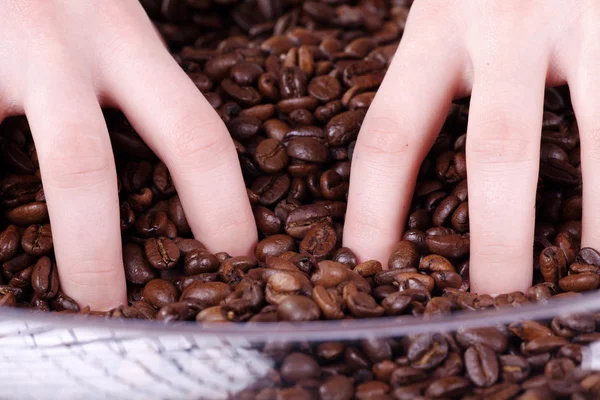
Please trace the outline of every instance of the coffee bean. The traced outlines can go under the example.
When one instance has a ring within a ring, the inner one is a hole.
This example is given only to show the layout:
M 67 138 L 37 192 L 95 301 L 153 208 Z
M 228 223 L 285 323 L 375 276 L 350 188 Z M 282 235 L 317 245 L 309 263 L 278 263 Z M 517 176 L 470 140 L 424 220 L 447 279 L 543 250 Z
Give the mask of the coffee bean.
M 308 87 L 308 92 L 310 95 L 323 102 L 327 102 L 338 99 L 340 95 L 342 90 L 341 85 L 337 78 L 327 75 L 322 75 L 312 79 Z
M 466 378 L 455 376 L 451 376 L 449 377 L 445 377 L 439 378 L 432 382 L 427 388 L 425 392 L 426 396 L 433 398 L 439 398 L 456 397 L 465 393 L 469 387 L 469 382 Z
M 444 361 L 448 355 L 448 344 L 445 338 L 440 334 L 429 334 L 416 337 L 409 346 L 407 354 L 411 366 L 418 369 L 423 369 L 427 370 L 435 367 Z
M 285 99 L 287 98 L 300 97 L 304 95 L 306 88 L 306 79 L 307 81 L 306 73 L 301 68 L 289 65 L 285 67 L 278 69 L 279 79 L 278 84 L 280 89 L 281 97 Z
M 351 379 L 346 377 L 342 375 L 335 375 L 328 378 L 320 385 L 319 390 L 319 395 L 322 400 L 352 400 L 354 393 L 354 388 Z
M 458 235 L 460 234 L 445 234 L 447 235 L 433 236 L 428 236 L 426 239 L 426 244 L 429 251 L 449 258 L 461 258 L 469 253 L 470 240 L 468 234 Z
M 11 278 L 8 285 L 17 288 L 23 289 L 27 288 L 31 286 L 31 278 L 34 266 L 32 265 L 18 272 Z
M 373 276 L 382 271 L 382 266 L 380 262 L 375 260 L 370 260 L 356 266 L 353 271 L 364 277 L 369 277 Z
M 288 162 L 288 156 L 284 147 L 277 139 L 266 139 L 259 144 L 254 155 L 254 158 L 259 168 L 266 173 L 277 173 L 286 167 Z
M 176 244 L 171 241 L 170 239 L 161 237 L 157 239 L 153 238 L 147 239 L 145 243 L 145 253 L 148 260 L 154 268 L 161 270 L 174 268 L 180 257 L 180 251 Z
M 560 288 L 568 292 L 581 292 L 585 291 L 594 290 L 600 287 L 600 276 L 597 274 L 588 272 L 575 275 L 569 275 L 562 278 L 558 281 Z
M 145 284 L 143 291 L 143 297 L 146 302 L 158 309 L 159 309 L 168 304 L 177 301 L 179 293 L 173 284 L 163 279 L 154 279 Z
M 296 247 L 295 243 L 293 238 L 287 235 L 281 234 L 277 234 L 264 239 L 259 242 L 255 250 L 255 254 L 257 259 L 264 262 L 268 256 L 278 256 L 287 251 L 293 251 Z
M 345 316 L 342 310 L 342 299 L 336 294 L 331 292 L 327 290 L 324 286 L 317 285 L 313 288 L 312 297 L 313 301 L 317 304 L 324 316 L 328 319 L 334 320 L 337 319 L 341 319 Z
M 600 267 L 600 253 L 593 249 L 588 247 L 581 249 L 576 258 L 577 263 L 583 263 L 590 264 L 595 266 Z
M 265 206 L 270 206 L 275 204 L 281 200 L 287 193 L 290 187 L 291 181 L 290 177 L 286 174 L 282 173 L 270 176 L 261 176 L 254 181 L 250 188 L 252 191 L 260 196 L 260 203 Z
M 285 229 L 288 234 L 294 238 L 303 239 L 312 226 L 319 223 L 325 223 L 330 224 L 332 223 L 331 216 L 324 206 L 315 204 L 315 205 L 302 206 L 292 211 L 287 218 L 285 225 Z
M 382 382 L 374 381 L 370 381 L 368 382 L 362 383 L 356 386 L 355 396 L 357 400 L 367 400 L 375 398 L 381 398 L 390 391 L 390 386 Z
M 540 255 L 540 270 L 546 282 L 558 283 L 559 279 L 563 278 L 566 274 L 567 261 L 563 251 L 559 248 L 555 246 L 551 246 L 544 249 Z
M 488 387 L 494 384 L 499 379 L 499 364 L 494 350 L 482 344 L 478 344 L 468 348 L 465 352 L 464 356 L 465 362 L 465 368 L 470 380 L 476 385 L 480 387 Z
M 389 259 L 388 266 L 389 269 L 403 269 L 411 267 L 415 267 L 419 264 L 419 260 L 420 256 L 417 246 L 413 243 L 407 240 L 403 240 L 394 246 L 392 253 Z
M 41 224 L 47 222 L 49 217 L 48 210 L 46 204 L 42 202 L 32 202 L 27 204 L 19 206 L 8 211 L 7 210 L 6 216 L 10 223 L 20 226 L 26 226 L 34 224 Z
M 272 235 L 276 234 L 280 232 L 282 227 L 282 223 L 275 213 L 269 209 L 261 206 L 254 207 L 254 216 L 259 233 L 266 235 Z
M 506 351 L 508 343 L 506 335 L 498 329 L 493 327 L 485 327 L 487 328 L 461 329 L 457 330 L 456 337 L 456 341 L 464 348 L 478 344 L 483 344 L 491 348 L 497 353 L 502 353 Z
M 307 137 L 296 137 L 289 140 L 287 146 L 287 155 L 296 159 L 309 162 L 322 163 L 328 161 L 328 151 L 326 146 L 321 142 L 315 139 Z
M 278 306 L 277 312 L 280 319 L 286 321 L 310 321 L 319 319 L 321 313 L 319 307 L 312 300 L 307 297 L 298 295 L 290 295 L 285 298 Z
M 59 282 L 58 271 L 55 264 L 51 260 L 49 257 L 44 256 L 37 261 L 31 275 L 31 281 L 33 289 L 38 297 L 42 299 L 51 299 L 58 294 L 59 286 Z
M 219 305 L 224 300 L 232 293 L 232 289 L 226 284 L 222 282 L 211 282 L 195 281 L 186 287 L 181 296 L 180 301 L 185 301 L 190 302 L 196 305 L 201 309 L 203 309 Z
M 242 141 L 248 140 L 256 135 L 260 129 L 261 125 L 261 121 L 257 118 L 253 117 L 246 117 L 241 116 L 231 119 L 227 125 L 230 133 L 234 139 Z
M 15 225 L 9 225 L 5 230 L 0 233 L 0 262 L 4 262 L 10 259 L 15 256 L 19 248 L 20 235 Z
M 166 322 L 179 321 L 184 321 L 193 318 L 198 314 L 198 310 L 189 304 L 185 302 L 175 302 L 164 305 L 159 311 L 156 316 L 157 320 Z
M 342 177 L 335 171 L 331 170 L 328 170 L 321 175 L 320 180 L 320 186 L 321 192 L 326 199 L 331 200 L 343 200 L 347 196 L 349 187 L 348 182 L 343 181 Z
M 132 243 L 127 243 L 123 245 L 123 258 L 125 269 L 125 274 L 127 281 L 136 284 L 145 284 L 156 277 L 156 273 L 145 257 L 140 247 Z
M 524 344 L 523 349 L 526 352 L 530 354 L 540 354 L 557 349 L 564 345 L 569 343 L 563 338 L 556 336 L 543 336 L 534 339 Z
M 52 235 L 50 225 L 46 224 L 47 225 L 30 225 L 25 231 L 21 240 L 21 245 L 26 253 L 36 256 L 40 256 L 46 254 L 52 250 L 53 246 Z
M 325 223 L 318 224 L 314 224 L 306 233 L 300 244 L 300 251 L 311 254 L 318 259 L 323 259 L 330 255 L 336 246 L 337 240 L 334 229 L 329 225 Z
M 347 111 L 333 117 L 326 126 L 325 131 L 328 143 L 333 146 L 339 146 L 348 145 L 351 141 L 355 140 L 362 125 L 362 122 L 365 116 L 364 110 L 355 110 L 353 111 Z

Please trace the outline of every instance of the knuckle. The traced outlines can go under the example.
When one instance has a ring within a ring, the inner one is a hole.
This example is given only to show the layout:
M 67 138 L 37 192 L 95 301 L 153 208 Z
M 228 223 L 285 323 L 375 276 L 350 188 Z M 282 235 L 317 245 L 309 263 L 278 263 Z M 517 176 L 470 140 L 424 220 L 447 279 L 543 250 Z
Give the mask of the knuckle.
M 180 164 L 191 165 L 197 164 L 199 160 L 213 159 L 217 159 L 225 153 L 231 150 L 232 144 L 223 133 L 225 130 L 222 121 L 216 118 L 210 118 L 204 121 L 199 113 L 194 112 L 185 115 L 177 120 L 168 131 L 167 135 L 169 140 L 172 144 L 173 157 L 176 163 Z
M 72 189 L 97 185 L 106 182 L 111 176 L 111 160 L 103 147 L 101 138 L 87 137 L 83 135 L 65 134 L 53 142 L 53 148 L 43 156 L 44 164 L 43 168 L 44 184 L 61 189 Z
M 359 142 L 360 146 L 358 151 L 372 157 L 378 157 L 395 158 L 401 156 L 414 150 L 412 144 L 412 134 L 408 133 L 412 129 L 401 128 L 395 119 L 386 117 L 376 117 L 371 120 L 369 126 L 364 128 L 360 135 Z
M 475 159 L 477 163 L 498 165 L 499 164 L 505 164 L 530 163 L 539 149 L 539 142 L 537 142 L 520 126 L 518 122 L 509 117 L 504 118 L 487 119 L 482 128 L 486 133 L 479 133 L 469 138 L 467 146 L 467 156 Z

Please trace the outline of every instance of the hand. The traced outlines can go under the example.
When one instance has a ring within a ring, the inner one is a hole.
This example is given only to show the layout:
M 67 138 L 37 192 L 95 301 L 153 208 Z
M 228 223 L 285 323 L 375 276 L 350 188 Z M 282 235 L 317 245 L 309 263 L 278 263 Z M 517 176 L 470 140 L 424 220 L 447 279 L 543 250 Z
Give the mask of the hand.
M 0 65 L 0 120 L 7 116 L 25 113 L 28 118 L 36 146 L 51 221 L 57 262 L 63 291 L 81 304 L 103 311 L 127 302 L 122 256 L 116 174 L 111 145 L 100 104 L 119 107 L 145 141 L 169 168 L 194 234 L 210 249 L 239 255 L 249 253 L 257 239 L 256 230 L 233 143 L 223 123 L 195 86 L 169 54 L 137 0 L 108 1 L 48 0 L 32 2 L 28 0 L 8 0 L 0 2 L 0 35 L 2 39 Z
M 441 128 L 453 99 L 471 95 L 466 151 L 468 176 L 471 256 L 470 261 L 471 291 L 481 293 L 500 293 L 526 289 L 531 285 L 536 186 L 538 177 L 544 87 L 569 83 L 580 132 L 584 214 L 583 219 L 582 246 L 600 246 L 600 147 L 598 139 L 600 124 L 597 109 L 600 96 L 600 4 L 595 1 L 575 1 L 566 5 L 564 1 L 470 0 L 457 1 L 421 0 L 413 4 L 402 41 L 380 89 L 365 120 L 355 148 L 344 237 L 345 245 L 355 250 L 361 259 L 387 259 L 394 243 L 400 239 L 411 200 L 412 191 L 420 165 Z

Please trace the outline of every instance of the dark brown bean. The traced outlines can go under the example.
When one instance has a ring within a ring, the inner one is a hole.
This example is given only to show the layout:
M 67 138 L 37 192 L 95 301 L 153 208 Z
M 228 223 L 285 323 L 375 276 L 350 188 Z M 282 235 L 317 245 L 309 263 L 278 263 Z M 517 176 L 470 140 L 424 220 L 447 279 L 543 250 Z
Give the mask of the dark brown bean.
M 58 294 L 59 286 L 59 280 L 58 271 L 55 264 L 51 260 L 49 257 L 44 256 L 38 260 L 32 272 L 31 281 L 33 289 L 38 297 L 42 299 L 51 299 Z
M 280 319 L 286 321 L 310 321 L 319 319 L 321 313 L 319 307 L 308 297 L 297 295 L 288 296 L 278 305 L 277 312 Z
M 180 257 L 180 253 L 179 249 L 175 243 L 169 239 L 164 237 L 157 238 L 159 239 L 153 238 L 147 239 L 145 243 L 145 253 L 148 260 L 154 268 L 161 270 L 169 269 L 175 267 Z
M 480 387 L 488 387 L 494 384 L 499 379 L 499 364 L 495 352 L 490 348 L 482 344 L 478 344 L 468 348 L 464 354 L 465 368 L 470 380 L 476 385 Z
M 159 309 L 167 304 L 176 302 L 179 294 L 177 288 L 172 283 L 162 279 L 155 279 L 150 281 L 144 286 L 143 293 L 144 301 L 158 309 Z

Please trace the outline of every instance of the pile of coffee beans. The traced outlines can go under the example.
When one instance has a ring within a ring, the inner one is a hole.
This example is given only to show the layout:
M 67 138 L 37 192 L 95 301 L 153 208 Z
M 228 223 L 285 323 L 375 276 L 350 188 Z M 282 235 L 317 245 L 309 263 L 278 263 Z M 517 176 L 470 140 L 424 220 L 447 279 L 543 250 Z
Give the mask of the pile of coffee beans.
M 544 107 L 534 255 L 535 283 L 529 290 L 494 297 L 469 293 L 469 227 L 465 137 L 469 106 L 467 100 L 454 103 L 437 141 L 422 164 L 404 237 L 388 260 L 358 262 L 351 249 L 340 246 L 354 145 L 364 118 L 401 38 L 411 1 L 403 0 L 142 0 L 144 6 L 175 57 L 226 124 L 235 143 L 261 239 L 253 257 L 208 252 L 193 236 L 166 166 L 149 150 L 119 111 L 104 111 L 117 162 L 125 271 L 128 284 L 129 304 L 104 313 L 80 306 L 61 291 L 54 255 L 51 229 L 34 146 L 25 118 L 10 118 L 0 126 L 0 284 L 0 305 L 32 310 L 165 321 L 194 320 L 205 323 L 305 321 L 408 315 L 432 317 L 448 315 L 455 311 L 501 308 L 577 295 L 600 287 L 600 254 L 591 248 L 580 249 L 582 199 L 578 131 L 567 88 L 547 89 Z M 525 321 L 503 326 L 406 337 L 349 342 L 295 343 L 267 343 L 260 349 L 276 361 L 276 370 L 237 396 L 250 399 L 405 399 L 426 398 L 501 399 L 600 398 L 600 375 L 581 371 L 582 346 L 600 338 L 600 314 L 583 312 L 546 321 Z

